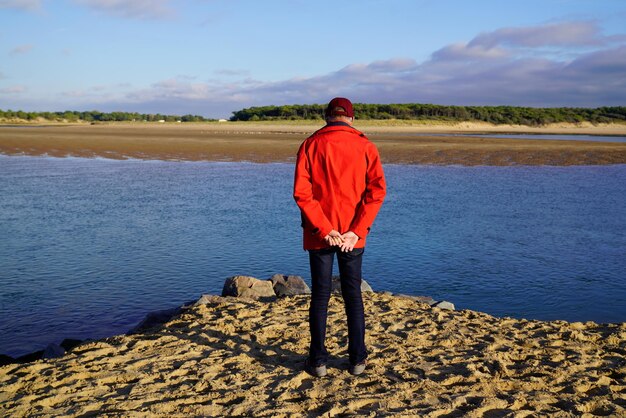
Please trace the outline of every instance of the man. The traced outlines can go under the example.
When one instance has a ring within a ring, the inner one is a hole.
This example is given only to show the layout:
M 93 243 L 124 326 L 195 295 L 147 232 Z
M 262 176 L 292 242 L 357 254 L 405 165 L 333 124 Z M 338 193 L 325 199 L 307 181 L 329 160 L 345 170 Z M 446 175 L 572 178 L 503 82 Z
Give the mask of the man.
M 354 116 L 352 103 L 347 98 L 333 98 L 325 110 L 327 124 L 304 141 L 298 152 L 294 180 L 294 198 L 301 211 L 305 250 L 309 251 L 312 285 L 312 294 L 309 312 L 309 320 L 311 339 L 309 354 L 305 365 L 307 372 L 319 377 L 326 375 L 326 363 L 329 355 L 325 347 L 327 311 L 331 290 L 333 259 L 336 253 L 340 273 L 341 289 L 346 311 L 348 327 L 350 372 L 355 375 L 362 374 L 366 367 L 365 324 L 363 304 L 361 293 L 361 275 L 362 257 L 368 232 L 383 202 L 386 190 L 384 175 L 378 152 L 374 144 L 369 141 L 364 134 L 352 127 Z

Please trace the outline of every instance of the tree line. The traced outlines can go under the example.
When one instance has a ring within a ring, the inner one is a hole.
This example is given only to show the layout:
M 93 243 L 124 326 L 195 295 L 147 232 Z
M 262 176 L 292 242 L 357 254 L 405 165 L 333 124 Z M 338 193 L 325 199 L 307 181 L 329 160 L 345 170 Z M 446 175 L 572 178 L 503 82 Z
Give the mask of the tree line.
M 510 124 L 535 126 L 562 122 L 577 123 L 584 122 L 599 123 L 626 122 L 626 107 L 572 108 L 567 107 L 553 108 L 542 108 L 507 106 L 453 106 L 426 104 L 370 104 L 356 103 L 354 106 L 355 118 L 364 120 L 384 120 L 389 119 L 416 120 L 465 121 L 479 121 L 497 124 Z M 311 104 L 313 105 L 293 105 L 250 107 L 233 112 L 232 121 L 300 120 L 314 119 L 323 119 L 325 105 Z
M 158 113 L 154 114 L 150 114 L 133 112 L 111 112 L 107 113 L 98 111 L 74 111 L 52 112 L 31 112 L 7 110 L 5 111 L 0 109 L 0 119 L 20 119 L 30 121 L 41 119 L 52 121 L 61 121 L 76 122 L 80 121 L 91 122 L 133 121 L 158 122 L 158 121 L 173 122 L 199 122 L 214 121 L 214 119 L 209 119 L 202 116 L 189 114 L 180 116 L 176 115 L 167 115 Z
M 555 108 L 541 108 L 506 106 L 452 106 L 425 104 L 369 104 L 355 103 L 354 108 L 356 118 L 363 120 L 386 120 L 390 119 L 407 120 L 470 121 L 479 121 L 497 124 L 510 124 L 536 126 L 562 122 L 577 123 L 583 122 L 602 123 L 626 122 L 626 107 L 572 108 L 565 107 Z M 41 119 L 50 121 L 87 122 L 119 122 L 123 121 L 148 122 L 204 122 L 216 120 L 197 115 L 173 115 L 130 112 L 72 111 L 54 112 L 33 112 L 6 110 L 0 110 L 0 119 L 19 119 L 29 121 Z M 310 120 L 320 120 L 324 118 L 325 105 L 310 104 L 304 105 L 264 106 L 247 108 L 233 112 L 232 121 Z

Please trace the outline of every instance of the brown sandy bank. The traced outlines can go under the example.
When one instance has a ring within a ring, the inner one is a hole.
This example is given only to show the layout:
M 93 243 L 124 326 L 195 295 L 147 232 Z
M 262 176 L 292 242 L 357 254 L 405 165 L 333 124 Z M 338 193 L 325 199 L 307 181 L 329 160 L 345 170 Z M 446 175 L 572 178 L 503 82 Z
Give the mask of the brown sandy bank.
M 10 155 L 47 155 L 61 157 L 67 156 L 177 160 L 292 162 L 299 146 L 306 136 L 320 127 L 319 123 L 278 124 L 258 123 L 150 124 L 127 124 L 41 126 L 29 127 L 0 127 L 0 153 Z M 626 125 L 588 126 L 558 126 L 543 128 L 500 126 L 472 123 L 429 125 L 383 125 L 364 122 L 355 126 L 363 130 L 378 145 L 384 163 L 423 164 L 501 165 L 585 165 L 626 163 L 626 143 L 570 141 L 502 139 L 481 137 L 481 133 L 498 132 L 564 133 L 610 135 L 626 135 Z M 471 137 L 450 136 L 459 132 L 475 134 Z
M 332 357 L 327 378 L 315 379 L 301 370 L 308 343 L 307 296 L 288 297 L 269 303 L 213 296 L 207 304 L 190 308 L 169 322 L 144 334 L 120 336 L 81 345 L 62 358 L 0 368 L 0 416 L 258 416 L 262 417 L 319 416 L 424 416 L 429 417 L 624 416 L 626 412 L 626 325 L 534 321 L 499 318 L 469 310 L 445 311 L 405 298 L 376 293 L 364 293 L 370 366 L 364 375 L 354 378 L 346 371 L 347 335 L 341 298 L 331 297 L 327 344 Z

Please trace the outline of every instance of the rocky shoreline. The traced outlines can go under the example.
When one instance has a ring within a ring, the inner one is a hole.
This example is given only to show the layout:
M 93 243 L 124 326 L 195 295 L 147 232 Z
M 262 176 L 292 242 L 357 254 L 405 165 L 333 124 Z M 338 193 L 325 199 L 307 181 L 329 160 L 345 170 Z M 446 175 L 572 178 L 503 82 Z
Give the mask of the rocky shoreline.
M 330 295 L 327 345 L 330 355 L 327 377 L 315 379 L 302 369 L 308 346 L 308 296 L 304 294 L 275 298 L 270 302 L 248 298 L 205 295 L 164 322 L 164 317 L 129 334 L 79 344 L 62 357 L 0 367 L 0 416 L 25 417 L 70 416 L 161 416 L 165 417 L 224 416 L 289 417 L 294 416 L 466 416 L 470 417 L 593 416 L 626 416 L 626 324 L 598 324 L 590 322 L 543 321 L 494 317 L 480 312 L 437 308 L 413 298 L 390 295 L 384 292 L 363 292 L 367 323 L 368 368 L 362 376 L 352 376 L 347 369 L 347 333 L 343 303 L 339 294 Z
M 301 276 L 276 274 L 267 280 L 241 275 L 229 277 L 225 281 L 221 296 L 242 298 L 267 302 L 271 302 L 280 297 L 311 294 L 310 288 Z M 76 347 L 84 343 L 89 343 L 97 340 L 91 339 L 82 340 L 67 338 L 59 344 L 52 342 L 43 349 L 15 357 L 0 353 L 0 366 L 12 364 L 22 364 L 44 359 L 50 359 L 62 357 Z M 164 324 L 190 307 L 205 303 L 216 295 L 204 294 L 198 299 L 189 301 L 178 307 L 150 312 L 134 327 L 129 330 L 127 334 L 134 334 L 146 331 L 153 327 Z M 438 301 L 426 296 L 414 296 L 389 292 L 385 291 L 384 294 L 407 298 L 427 304 L 433 307 L 455 310 L 454 304 L 447 301 Z M 339 276 L 333 276 L 333 293 L 340 293 L 340 285 Z M 371 286 L 363 279 L 361 287 L 362 292 L 373 292 Z

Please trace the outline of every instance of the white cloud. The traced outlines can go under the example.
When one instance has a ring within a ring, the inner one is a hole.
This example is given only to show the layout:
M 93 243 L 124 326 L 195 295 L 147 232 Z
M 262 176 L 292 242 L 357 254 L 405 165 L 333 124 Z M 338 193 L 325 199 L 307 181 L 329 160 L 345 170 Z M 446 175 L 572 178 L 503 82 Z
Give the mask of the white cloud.
M 249 76 L 251 71 L 239 69 L 219 69 L 214 72 L 215 75 L 222 76 L 233 77 L 240 76 L 238 77 L 245 76 Z
M 62 96 L 72 98 L 84 98 L 90 96 L 88 92 L 84 90 L 71 90 L 69 91 L 65 91 L 61 93 Z
M 123 92 L 128 91 L 132 86 L 128 83 L 118 83 L 110 85 L 106 84 L 101 84 L 82 89 L 69 90 L 60 92 L 59 97 L 77 99 L 82 102 L 89 101 L 96 103 L 102 103 L 108 101 L 117 99 Z
M 610 38 L 603 36 L 597 23 L 590 21 L 576 21 L 574 22 L 562 22 L 530 27 L 502 28 L 491 32 L 481 34 L 477 36 L 470 42 L 469 46 L 482 46 L 488 48 L 492 48 L 498 45 L 503 45 L 529 47 L 533 48 L 545 46 L 552 46 L 569 47 L 603 45 L 608 42 Z
M 18 55 L 27 53 L 31 51 L 34 47 L 34 46 L 30 44 L 26 44 L 24 45 L 20 45 L 12 49 L 10 52 L 11 55 Z
M 416 66 L 417 63 L 414 60 L 405 58 L 394 58 L 396 59 L 382 60 L 378 60 L 371 63 L 366 67 L 377 72 L 399 72 L 413 70 Z
M 168 19 L 175 15 L 175 11 L 171 8 L 168 0 L 135 0 L 131 1 L 123 0 L 74 0 L 74 2 L 100 12 L 119 17 L 128 18 L 151 19 Z
M 134 103 L 171 104 L 175 107 L 196 106 L 195 114 L 206 109 L 228 108 L 232 110 L 255 105 L 301 103 L 324 103 L 331 97 L 341 95 L 353 98 L 357 102 L 389 103 L 394 102 L 416 102 L 467 105 L 583 106 L 624 105 L 626 95 L 626 46 L 607 46 L 611 43 L 624 38 L 620 35 L 613 36 L 609 42 L 594 22 L 564 22 L 563 23 L 523 28 L 503 28 L 487 34 L 481 34 L 468 42 L 448 45 L 433 53 L 429 60 L 420 63 L 408 58 L 397 58 L 366 63 L 355 63 L 328 74 L 307 78 L 294 78 L 277 82 L 246 80 L 226 85 L 216 83 L 193 83 L 182 80 L 166 80 L 130 94 L 126 99 Z M 583 47 L 569 60 L 560 60 L 548 55 L 542 56 L 542 48 L 551 45 L 566 46 L 576 51 L 575 46 Z M 530 48 L 535 54 L 526 54 Z M 597 47 L 590 52 L 591 45 Z
M 23 93 L 27 91 L 26 87 L 22 85 L 15 85 L 6 88 L 0 89 L 0 93 L 6 94 L 15 95 Z
M 471 60 L 475 60 L 496 59 L 505 58 L 510 55 L 509 51 L 500 47 L 494 45 L 492 46 L 474 45 L 466 43 L 456 43 L 447 46 L 433 53 L 433 58 L 437 60 L 449 61 L 456 60 L 462 60 L 466 61 Z
M 497 61 L 491 56 L 472 55 L 469 61 L 459 61 L 458 56 L 446 61 L 440 53 L 424 63 L 418 64 L 409 59 L 378 61 L 368 64 L 353 64 L 331 73 L 309 78 L 297 78 L 276 82 L 264 82 L 249 80 L 229 84 L 207 83 L 193 83 L 175 79 L 161 81 L 145 89 L 135 91 L 120 99 L 138 107 L 145 106 L 175 113 L 178 109 L 193 113 L 205 113 L 215 116 L 228 116 L 226 111 L 257 105 L 309 103 L 323 103 L 333 96 L 347 96 L 358 102 L 383 103 L 414 102 L 465 105 L 579 106 L 590 107 L 606 105 L 624 105 L 626 95 L 626 45 L 594 52 L 582 53 L 573 61 L 562 61 L 546 58 L 520 58 L 515 56 L 499 55 Z
M 36 11 L 41 9 L 41 0 L 0 0 L 0 9 L 14 9 L 28 11 Z
M 448 45 L 434 52 L 429 59 L 420 63 L 404 57 L 348 65 L 335 71 L 313 77 L 296 77 L 280 81 L 268 82 L 245 77 L 245 72 L 237 80 L 235 72 L 227 84 L 222 80 L 199 81 L 193 78 L 180 76 L 158 81 L 142 88 L 112 86 L 68 93 L 64 97 L 72 100 L 58 108 L 75 108 L 79 106 L 90 109 L 172 113 L 177 114 L 193 113 L 217 117 L 228 117 L 232 111 L 251 106 L 314 103 L 324 103 L 334 96 L 346 96 L 357 102 L 380 103 L 403 103 L 411 102 L 466 105 L 571 106 L 626 106 L 626 44 L 613 44 L 621 35 L 614 36 L 611 42 L 599 43 L 594 47 L 577 34 L 581 48 L 568 47 L 571 51 L 567 59 L 557 58 L 545 50 L 545 43 L 531 48 L 533 27 L 511 32 L 505 28 L 491 33 L 504 34 L 502 39 L 495 41 L 495 35 L 487 41 L 486 34 L 479 35 L 474 40 Z M 588 33 L 587 40 L 599 39 L 598 31 Z M 534 28 L 539 33 L 545 33 L 545 25 Z M 511 33 L 524 33 L 522 37 L 513 37 Z M 550 42 L 554 43 L 559 38 L 555 35 Z M 515 46 L 511 46 L 513 38 L 517 39 Z

